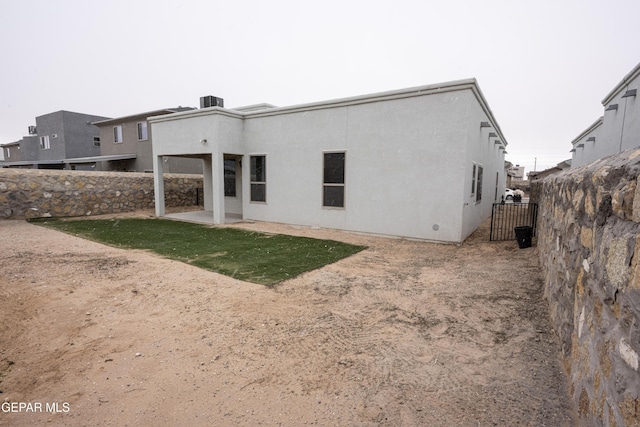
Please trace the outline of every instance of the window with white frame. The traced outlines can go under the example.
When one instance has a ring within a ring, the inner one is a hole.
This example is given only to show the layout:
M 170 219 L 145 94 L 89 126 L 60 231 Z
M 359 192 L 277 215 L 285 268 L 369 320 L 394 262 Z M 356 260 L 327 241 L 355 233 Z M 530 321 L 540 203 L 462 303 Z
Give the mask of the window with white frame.
M 122 125 L 117 125 L 119 126 L 114 126 L 113 130 L 114 136 L 114 143 L 121 143 L 123 142 L 122 131 Z
M 40 149 L 43 150 L 50 149 L 50 142 L 49 135 L 44 135 L 46 136 L 41 136 L 39 140 Z
M 343 208 L 345 203 L 345 152 L 325 152 L 323 159 L 323 207 L 336 207 Z
M 139 141 L 148 140 L 148 136 L 147 123 L 146 121 L 142 122 L 138 122 L 137 125 L 137 129 L 138 139 Z
M 250 156 L 250 200 L 253 202 L 266 202 L 266 156 L 262 155 Z

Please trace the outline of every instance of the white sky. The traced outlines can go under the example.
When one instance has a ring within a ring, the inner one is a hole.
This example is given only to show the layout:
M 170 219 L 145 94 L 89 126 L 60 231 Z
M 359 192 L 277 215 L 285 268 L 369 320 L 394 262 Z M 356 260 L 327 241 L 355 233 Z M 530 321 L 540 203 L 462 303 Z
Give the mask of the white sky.
M 535 157 L 540 171 L 570 157 L 571 141 L 603 114 L 602 99 L 640 60 L 640 0 L 503 0 L 365 0 L 361 1 L 245 0 L 149 0 L 0 0 L 0 144 L 20 140 L 37 116 L 60 110 L 116 117 L 180 105 L 198 107 L 200 95 L 222 96 L 228 108 L 264 102 L 284 106 L 476 77 L 509 144 L 506 159 L 533 171 Z

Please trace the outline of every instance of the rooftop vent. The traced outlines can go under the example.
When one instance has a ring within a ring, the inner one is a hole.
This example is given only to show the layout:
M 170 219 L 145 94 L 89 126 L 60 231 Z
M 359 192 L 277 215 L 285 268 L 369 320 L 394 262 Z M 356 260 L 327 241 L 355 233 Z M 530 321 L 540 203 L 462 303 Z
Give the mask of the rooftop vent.
M 200 98 L 200 108 L 219 107 L 224 107 L 224 99 L 213 96 L 205 96 Z

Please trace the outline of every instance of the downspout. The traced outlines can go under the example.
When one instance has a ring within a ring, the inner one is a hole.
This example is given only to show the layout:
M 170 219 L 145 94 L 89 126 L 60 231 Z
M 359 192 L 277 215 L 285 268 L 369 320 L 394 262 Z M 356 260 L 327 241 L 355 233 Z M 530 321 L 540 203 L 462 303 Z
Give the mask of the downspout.
M 622 126 L 620 139 L 619 150 L 619 154 L 622 150 L 622 146 L 623 142 L 624 129 L 626 116 L 626 108 L 628 99 L 625 98 L 624 110 L 623 113 Z M 628 84 L 625 88 L 625 91 L 629 90 L 628 89 Z

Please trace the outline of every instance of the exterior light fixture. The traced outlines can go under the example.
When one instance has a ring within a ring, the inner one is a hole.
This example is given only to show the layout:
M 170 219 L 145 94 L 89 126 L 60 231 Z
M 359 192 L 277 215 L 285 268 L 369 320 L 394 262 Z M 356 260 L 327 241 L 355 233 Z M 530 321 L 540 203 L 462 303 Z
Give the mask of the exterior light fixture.
M 204 145 L 205 144 L 207 143 L 207 139 L 202 139 L 201 138 L 200 143 Z
M 605 111 L 616 110 L 618 109 L 618 104 L 612 104 L 608 106 Z
M 481 128 L 486 127 L 491 127 L 489 123 L 490 122 L 481 122 L 480 125 Z
M 621 97 L 623 98 L 630 97 L 635 97 L 636 95 L 637 89 L 629 89 L 631 90 L 627 90 L 625 94 Z
M 595 136 L 592 136 L 590 137 L 585 141 L 590 142 L 595 142 L 596 140 Z

